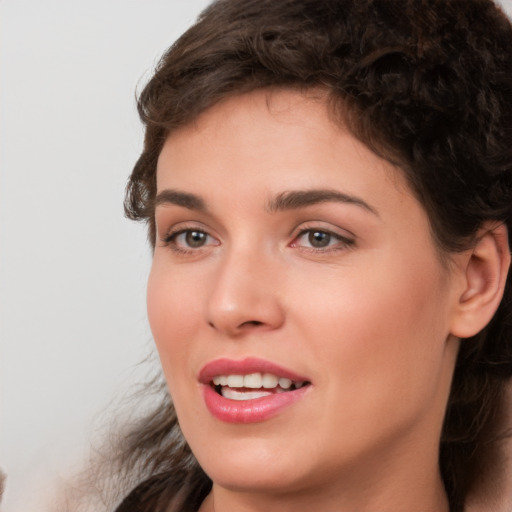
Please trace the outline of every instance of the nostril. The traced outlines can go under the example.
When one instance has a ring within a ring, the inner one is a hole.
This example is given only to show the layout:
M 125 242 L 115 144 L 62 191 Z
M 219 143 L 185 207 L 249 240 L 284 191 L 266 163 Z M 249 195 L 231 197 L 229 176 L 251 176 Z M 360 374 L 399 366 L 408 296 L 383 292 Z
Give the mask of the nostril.
M 264 325 L 264 322 L 254 320 L 252 321 L 247 321 L 240 324 L 238 328 L 243 327 L 259 326 Z M 209 321 L 208 324 L 210 327 L 214 328 L 216 327 L 214 323 L 215 322 Z
M 242 322 L 241 327 L 246 326 L 258 326 L 263 325 L 263 322 L 259 321 L 247 321 L 243 323 Z

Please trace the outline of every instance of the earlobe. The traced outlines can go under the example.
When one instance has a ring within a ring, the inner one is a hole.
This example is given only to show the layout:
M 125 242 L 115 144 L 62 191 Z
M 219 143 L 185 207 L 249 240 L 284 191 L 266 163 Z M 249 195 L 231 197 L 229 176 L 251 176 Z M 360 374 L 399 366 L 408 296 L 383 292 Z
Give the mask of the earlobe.
M 504 224 L 494 225 L 488 224 L 481 229 L 475 245 L 472 250 L 468 251 L 464 264 L 464 289 L 458 298 L 458 302 L 452 324 L 451 334 L 460 338 L 467 338 L 476 334 L 488 324 L 496 311 L 502 298 L 511 261 L 511 255 L 509 246 L 507 229 Z

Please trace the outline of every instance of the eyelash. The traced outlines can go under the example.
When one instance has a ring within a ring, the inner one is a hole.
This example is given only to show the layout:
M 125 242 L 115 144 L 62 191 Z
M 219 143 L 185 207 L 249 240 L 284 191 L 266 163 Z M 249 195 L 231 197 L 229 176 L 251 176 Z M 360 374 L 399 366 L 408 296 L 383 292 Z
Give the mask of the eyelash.
M 319 254 L 342 251 L 352 247 L 355 243 L 354 239 L 346 237 L 327 229 L 316 227 L 308 227 L 300 230 L 294 237 L 289 246 L 304 251 Z M 188 246 L 184 243 L 178 244 L 177 240 L 179 236 L 195 233 L 216 241 L 213 245 L 219 245 L 218 241 L 206 231 L 202 229 L 194 227 L 182 227 L 166 234 L 162 239 L 163 245 L 168 247 L 176 253 L 184 255 L 196 254 L 209 246 L 208 241 L 204 244 L 197 247 L 192 247 Z M 298 241 L 307 235 L 312 236 L 314 233 L 328 236 L 328 241 L 327 245 L 323 247 L 305 246 L 299 244 Z M 330 244 L 334 240 L 336 244 Z
M 167 233 L 162 239 L 163 245 L 168 247 L 176 253 L 185 255 L 194 253 L 195 254 L 202 249 L 203 249 L 208 245 L 202 245 L 198 247 L 190 247 L 183 244 L 179 245 L 177 242 L 177 238 L 181 235 L 185 235 L 195 233 L 203 235 L 210 239 L 215 240 L 208 232 L 202 229 L 194 227 L 182 227 L 174 231 Z M 213 244 L 218 246 L 218 243 Z
M 308 227 L 300 230 L 290 245 L 292 247 L 296 247 L 301 250 L 321 254 L 332 252 L 336 252 L 345 250 L 354 246 L 356 240 L 341 235 L 325 228 L 312 227 Z M 323 247 L 305 246 L 301 246 L 297 243 L 299 240 L 307 235 L 311 236 L 315 233 L 329 236 L 328 246 Z M 330 244 L 333 239 L 336 243 L 334 245 Z

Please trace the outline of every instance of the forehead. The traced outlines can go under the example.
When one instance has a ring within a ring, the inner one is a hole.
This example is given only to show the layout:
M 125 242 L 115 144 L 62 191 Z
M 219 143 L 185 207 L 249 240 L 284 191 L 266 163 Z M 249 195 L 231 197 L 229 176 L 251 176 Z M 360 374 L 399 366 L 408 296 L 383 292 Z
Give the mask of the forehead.
M 329 109 L 325 91 L 316 89 L 301 92 L 284 89 L 265 89 L 227 98 L 203 112 L 193 121 L 174 131 L 168 136 L 160 155 L 157 168 L 157 186 L 161 188 L 163 179 L 194 179 L 193 173 L 200 169 L 205 178 L 209 175 L 218 179 L 225 177 L 227 168 L 231 168 L 237 180 L 251 179 L 270 174 L 276 183 L 280 177 L 284 179 L 295 169 L 296 178 L 309 176 L 309 180 L 321 180 L 330 170 L 342 175 L 355 166 L 353 178 L 358 174 L 361 183 L 371 177 L 369 171 L 378 169 L 382 171 L 382 176 L 392 185 L 404 192 L 408 192 L 409 188 L 404 179 L 402 170 L 377 156 L 351 134 L 343 125 L 342 120 L 337 121 Z M 208 153 L 209 162 L 201 157 Z
M 159 157 L 157 176 L 157 192 L 166 189 L 176 189 L 205 197 L 204 201 L 233 206 L 248 206 L 252 201 L 268 204 L 269 199 L 289 190 L 328 189 L 360 198 L 377 212 L 381 208 L 393 210 L 407 202 L 415 202 L 399 169 L 376 155 L 340 125 L 335 124 L 329 114 L 325 100 L 317 95 L 311 96 L 292 91 L 257 91 L 228 99 L 207 110 L 192 123 L 170 134 Z

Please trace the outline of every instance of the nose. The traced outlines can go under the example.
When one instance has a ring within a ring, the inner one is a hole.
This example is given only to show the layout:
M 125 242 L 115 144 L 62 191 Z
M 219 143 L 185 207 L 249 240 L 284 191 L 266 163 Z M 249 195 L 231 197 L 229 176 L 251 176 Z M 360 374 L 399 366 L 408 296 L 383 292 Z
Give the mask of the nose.
M 277 265 L 270 255 L 263 256 L 249 255 L 245 253 L 234 253 L 223 260 L 218 269 L 209 295 L 206 311 L 207 322 L 215 330 L 231 337 L 237 337 L 255 331 L 268 331 L 277 329 L 283 325 L 285 317 L 284 310 L 280 299 L 279 280 Z

